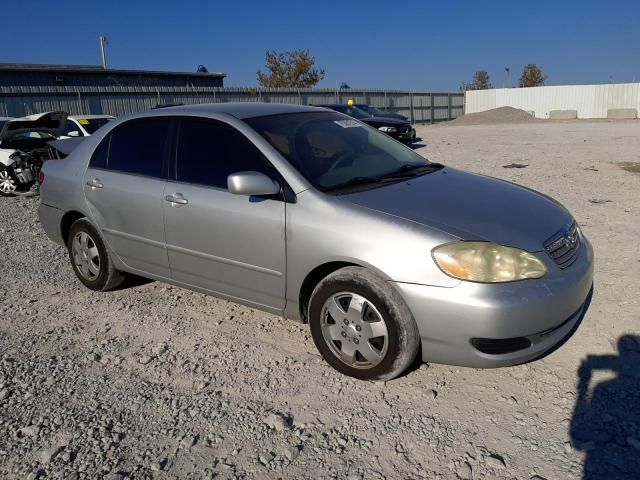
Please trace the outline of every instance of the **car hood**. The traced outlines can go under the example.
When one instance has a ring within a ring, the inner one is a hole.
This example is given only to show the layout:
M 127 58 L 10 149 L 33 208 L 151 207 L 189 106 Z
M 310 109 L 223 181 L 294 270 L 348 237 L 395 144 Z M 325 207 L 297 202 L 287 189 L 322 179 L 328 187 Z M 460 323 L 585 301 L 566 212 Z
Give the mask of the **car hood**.
M 401 121 L 405 123 L 409 122 L 410 120 L 406 117 L 402 115 L 398 114 L 391 113 L 387 113 L 384 115 L 373 115 L 372 119 L 373 118 L 382 118 L 386 119 L 389 118 Z
M 61 135 L 68 113 L 60 111 L 48 112 L 26 116 L 26 117 L 12 119 L 3 124 L 0 133 L 0 141 L 4 140 L 12 136 L 23 133 L 32 132 L 43 132 L 48 133 L 57 137 Z
M 546 195 L 509 182 L 445 167 L 435 172 L 383 187 L 339 196 L 342 200 L 438 229 L 464 240 L 483 240 L 520 248 L 533 252 L 542 250 L 544 242 L 573 221 L 571 214 L 560 204 Z

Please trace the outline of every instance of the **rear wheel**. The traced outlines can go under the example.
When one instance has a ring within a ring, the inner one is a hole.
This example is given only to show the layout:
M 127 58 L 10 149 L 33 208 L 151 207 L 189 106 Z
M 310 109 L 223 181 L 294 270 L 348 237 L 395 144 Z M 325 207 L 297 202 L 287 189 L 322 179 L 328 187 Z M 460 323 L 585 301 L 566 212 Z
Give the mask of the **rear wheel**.
M 14 176 L 10 168 L 9 168 L 4 165 L 0 165 L 0 195 L 5 196 L 14 196 L 17 189 L 17 181 Z
M 400 375 L 414 360 L 419 349 L 419 334 L 411 312 L 397 290 L 390 284 L 368 270 L 360 267 L 346 267 L 335 272 L 322 280 L 314 290 L 309 307 L 309 321 L 314 342 L 325 360 L 340 372 L 359 379 L 388 380 Z
M 78 278 L 86 287 L 98 291 L 106 291 L 117 287 L 123 282 L 125 275 L 116 269 L 100 236 L 90 222 L 83 218 L 74 222 L 70 229 L 67 244 L 72 267 Z

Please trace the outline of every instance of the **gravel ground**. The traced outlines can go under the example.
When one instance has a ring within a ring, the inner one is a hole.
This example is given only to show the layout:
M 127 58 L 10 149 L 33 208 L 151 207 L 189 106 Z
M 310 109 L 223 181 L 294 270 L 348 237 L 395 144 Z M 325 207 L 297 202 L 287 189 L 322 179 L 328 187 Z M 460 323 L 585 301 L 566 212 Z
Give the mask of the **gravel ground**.
M 449 165 L 503 178 L 546 192 L 564 203 L 574 214 L 593 243 L 597 258 L 595 298 L 580 330 L 562 349 L 538 363 L 497 370 L 479 370 L 426 364 L 389 383 L 367 383 L 343 377 L 326 365 L 316 352 L 306 326 L 217 299 L 155 282 L 131 281 L 127 287 L 110 293 L 92 293 L 74 279 L 65 250 L 48 241 L 37 223 L 37 198 L 0 198 L 0 478 L 119 479 L 123 478 L 382 479 L 579 479 L 612 478 L 640 478 L 640 341 L 638 292 L 640 288 L 640 174 L 622 169 L 616 162 L 638 163 L 640 122 L 532 122 L 528 124 L 418 127 L 425 144 L 418 152 Z

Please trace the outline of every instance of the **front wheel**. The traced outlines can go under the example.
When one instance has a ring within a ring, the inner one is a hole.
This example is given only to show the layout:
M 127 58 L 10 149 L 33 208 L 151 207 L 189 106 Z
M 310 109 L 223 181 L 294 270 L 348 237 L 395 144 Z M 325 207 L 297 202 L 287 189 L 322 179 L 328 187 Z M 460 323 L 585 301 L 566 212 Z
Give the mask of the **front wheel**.
M 314 342 L 324 359 L 337 370 L 346 375 L 361 379 L 374 380 L 390 380 L 401 374 L 414 360 L 419 350 L 419 333 L 411 312 L 399 293 L 392 285 L 365 268 L 357 267 L 347 267 L 336 271 L 321 281 L 315 288 L 310 301 L 308 316 Z
M 10 168 L 4 165 L 0 165 L 0 195 L 5 196 L 13 196 L 16 194 L 18 183 Z

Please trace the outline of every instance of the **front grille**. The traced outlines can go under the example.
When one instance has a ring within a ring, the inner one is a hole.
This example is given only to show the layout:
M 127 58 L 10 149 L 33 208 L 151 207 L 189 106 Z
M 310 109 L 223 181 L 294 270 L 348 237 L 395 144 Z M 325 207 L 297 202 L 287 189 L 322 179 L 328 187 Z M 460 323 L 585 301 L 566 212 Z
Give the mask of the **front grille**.
M 553 259 L 558 266 L 562 269 L 569 267 L 576 260 L 581 242 L 580 235 L 577 224 L 574 221 L 568 229 L 546 242 L 544 247 L 547 252 Z

